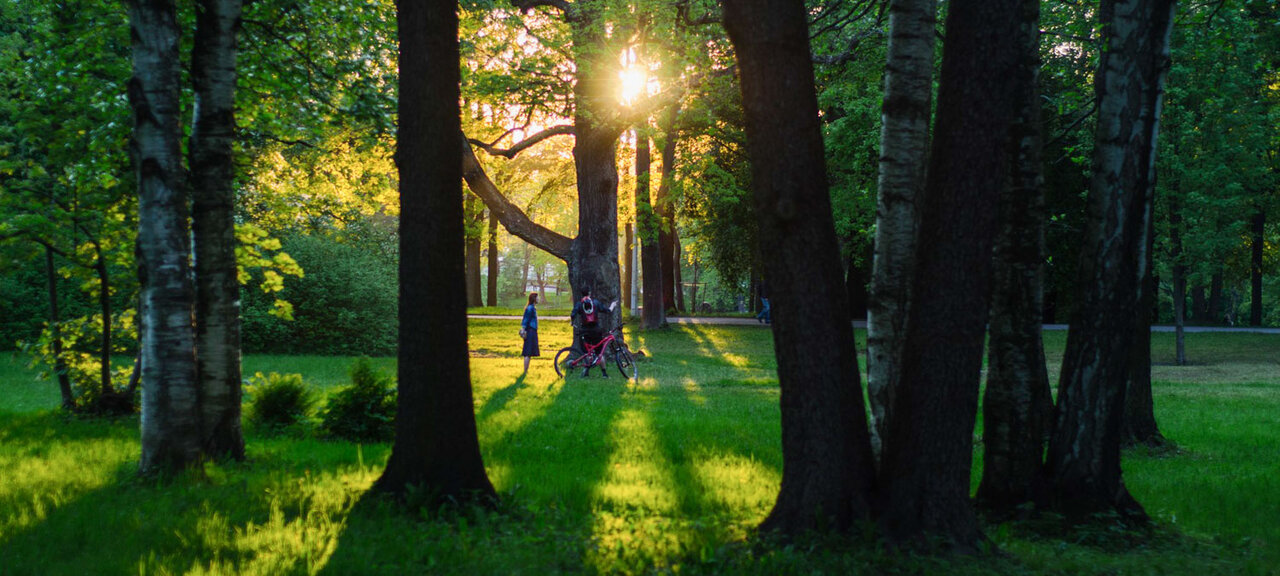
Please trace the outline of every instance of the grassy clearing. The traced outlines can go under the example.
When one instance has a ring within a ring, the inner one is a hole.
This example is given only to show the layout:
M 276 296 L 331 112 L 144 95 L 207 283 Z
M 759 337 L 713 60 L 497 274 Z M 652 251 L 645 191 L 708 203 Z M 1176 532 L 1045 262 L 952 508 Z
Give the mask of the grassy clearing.
M 1170 454 L 1126 453 L 1126 484 L 1161 524 L 1157 536 L 1136 541 L 1103 528 L 1054 537 L 1030 533 L 1018 525 L 988 526 L 988 534 L 1011 558 L 944 560 L 894 556 L 855 542 L 769 546 L 747 537 L 772 504 L 781 476 L 776 372 L 769 331 L 756 327 L 683 325 L 655 334 L 628 334 L 633 349 L 646 351 L 637 382 L 594 377 L 565 383 L 555 378 L 549 357 L 570 339 L 567 323 L 546 321 L 540 333 L 543 355 L 522 380 L 517 319 L 473 321 L 470 338 L 477 419 L 486 466 L 505 503 L 496 511 L 402 513 L 364 494 L 385 463 L 388 447 L 250 435 L 248 463 L 209 466 L 207 476 L 155 483 L 132 478 L 138 455 L 137 420 L 85 421 L 56 414 L 57 390 L 7 355 L 0 363 L 0 574 L 407 574 L 686 573 L 1277 574 L 1280 552 L 1280 337 L 1242 334 L 1188 334 L 1191 367 L 1156 366 L 1157 417 L 1181 450 Z M 322 393 L 344 383 L 351 358 L 252 356 L 245 359 L 245 372 L 299 373 Z M 1051 373 L 1055 375 L 1066 333 L 1047 333 Z M 1156 334 L 1155 357 L 1172 356 L 1172 335 Z M 391 371 L 395 360 L 382 358 L 374 364 Z

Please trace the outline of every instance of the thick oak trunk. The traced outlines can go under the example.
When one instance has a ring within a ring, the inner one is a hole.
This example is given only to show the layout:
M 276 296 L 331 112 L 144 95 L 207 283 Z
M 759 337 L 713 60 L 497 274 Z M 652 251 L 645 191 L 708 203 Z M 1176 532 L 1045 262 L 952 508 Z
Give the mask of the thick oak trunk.
M 142 407 L 140 471 L 145 474 L 175 472 L 201 463 L 201 423 L 196 373 L 193 317 L 194 291 L 191 278 L 186 180 L 182 165 L 180 146 L 181 129 L 179 117 L 180 71 L 176 11 L 173 0 L 133 0 L 129 6 L 134 74 L 129 86 L 130 102 L 134 112 L 134 162 L 139 190 L 137 252 L 143 314 L 141 340 L 143 403 Z
M 1128 371 L 1134 340 L 1133 319 L 1142 300 L 1147 245 L 1144 233 L 1152 214 L 1152 198 L 1158 126 L 1174 8 L 1174 0 L 1103 0 L 1099 12 L 1106 42 L 1095 78 L 1098 106 L 1087 221 L 1077 283 L 1077 294 L 1063 364 L 1054 426 L 1045 467 L 1050 489 L 1047 505 L 1078 519 L 1096 512 L 1116 512 L 1139 522 L 1147 516 L 1123 485 L 1120 463 L 1120 436 Z
M 1039 0 L 1021 0 L 1017 41 L 1018 53 L 1015 74 L 1016 117 L 1011 129 L 1011 166 L 1009 182 L 1001 196 L 994 249 L 989 331 L 989 354 L 987 383 L 983 404 L 983 474 L 976 498 L 983 507 L 998 514 L 1006 514 L 1032 500 L 1043 457 L 1044 440 L 1051 421 L 1052 404 L 1041 334 L 1043 299 L 1046 215 L 1041 160 L 1040 99 L 1037 83 L 1039 67 Z
M 641 134 L 637 149 L 637 184 L 635 196 L 636 230 L 640 245 L 640 253 L 642 288 L 642 328 L 648 330 L 661 328 L 665 323 L 665 307 L 663 303 L 663 285 L 664 277 L 660 259 L 659 238 L 660 224 L 658 216 L 654 210 L 650 200 L 650 188 L 651 148 L 647 135 Z
M 774 333 L 781 397 L 783 467 L 780 494 L 760 529 L 792 536 L 817 529 L 842 530 L 870 517 L 873 463 L 855 349 L 830 205 L 805 15 L 802 3 L 785 0 L 731 0 L 724 3 L 725 26 L 736 50 L 740 71 L 763 273 L 771 288 Z
M 439 136 L 459 134 L 459 58 L 456 1 L 421 2 L 414 0 L 397 1 L 401 65 L 397 156 L 401 190 L 400 328 L 398 402 L 395 439 L 387 467 L 373 488 L 401 497 L 414 490 L 436 503 L 492 500 L 496 495 L 485 471 L 479 450 L 469 369 L 465 301 L 440 296 L 464 291 L 464 242 L 460 147 L 452 139 Z
M 244 443 L 241 431 L 240 305 L 234 222 L 234 175 L 233 155 L 237 41 L 241 10 L 241 0 L 199 0 L 192 66 L 192 76 L 195 92 L 195 112 L 189 144 L 190 172 L 193 200 L 193 234 L 195 246 L 196 300 L 195 314 L 198 377 L 200 383 L 203 448 L 212 457 L 244 458 Z
M 891 0 L 882 123 L 875 239 L 871 289 L 868 304 L 868 392 L 873 418 L 872 443 L 877 456 L 883 452 L 883 441 L 891 420 L 894 394 L 901 376 L 901 354 L 905 337 L 914 267 L 919 205 L 923 199 L 929 138 L 930 104 L 933 74 L 936 0 Z
M 988 301 L 996 211 L 1008 164 L 1006 150 L 1014 100 L 1019 0 L 965 0 L 950 2 L 939 88 L 937 116 L 924 199 L 901 374 L 882 455 L 880 480 L 887 497 L 881 523 L 891 542 L 915 546 L 937 541 L 960 551 L 976 551 L 982 537 L 969 499 L 973 446 Z

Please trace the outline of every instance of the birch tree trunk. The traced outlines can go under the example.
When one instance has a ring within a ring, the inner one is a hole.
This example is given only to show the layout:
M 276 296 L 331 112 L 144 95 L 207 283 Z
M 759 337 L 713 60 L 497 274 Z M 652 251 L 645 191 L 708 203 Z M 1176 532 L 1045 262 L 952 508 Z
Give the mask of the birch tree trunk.
M 760 529 L 795 536 L 811 530 L 843 530 L 869 518 L 874 471 L 856 355 L 831 209 L 803 3 L 786 0 L 726 0 L 723 17 L 739 63 L 761 256 L 771 290 L 782 419 L 783 473 L 778 499 Z
M 924 189 L 929 136 L 930 104 L 933 72 L 936 0 L 889 0 L 890 27 L 885 77 L 875 239 L 871 288 L 868 304 L 868 393 L 873 417 L 872 446 L 878 457 L 883 451 L 883 440 L 891 419 L 895 390 L 900 379 L 902 345 L 905 339 L 917 235 L 918 209 Z
M 1174 0 L 1103 0 L 1098 11 L 1106 43 L 1095 79 L 1098 107 L 1087 222 L 1077 284 L 1078 293 L 1064 358 L 1055 421 L 1046 463 L 1050 491 L 1047 505 L 1077 519 L 1098 512 L 1117 512 L 1138 522 L 1147 519 L 1144 511 L 1123 485 L 1120 463 L 1120 435 L 1129 360 L 1134 341 L 1133 318 L 1142 295 L 1147 256 L 1144 232 L 1152 215 L 1152 197 L 1158 127 L 1174 8 Z
M 411 489 L 427 496 L 431 503 L 490 501 L 497 497 L 484 469 L 478 443 L 468 359 L 466 312 L 462 299 L 436 297 L 441 294 L 457 294 L 465 288 L 461 150 L 453 139 L 439 136 L 460 133 L 457 1 L 398 0 L 400 50 L 400 84 L 398 150 L 401 190 L 400 328 L 398 402 L 395 439 L 387 466 L 373 488 L 403 498 Z
M 189 144 L 190 171 L 193 199 L 193 230 L 195 247 L 196 298 L 195 316 L 198 378 L 200 383 L 203 448 L 208 456 L 243 460 L 244 443 L 241 431 L 240 305 L 234 222 L 234 174 L 233 155 L 237 43 L 241 9 L 241 0 L 199 0 L 192 63 L 192 79 L 195 91 L 194 117 Z
M 1041 332 L 1043 298 L 1046 212 L 1041 161 L 1040 97 L 1038 88 L 1039 54 L 1039 0 L 1020 0 L 1017 41 L 1018 51 L 1015 75 L 1016 117 L 1011 128 L 1011 167 L 1009 181 L 1001 195 L 994 249 L 989 331 L 987 384 L 984 399 L 983 474 L 976 498 L 985 509 L 1004 515 L 1034 499 L 1034 489 L 1042 464 L 1045 437 L 1051 422 L 1052 405 Z
M 970 497 L 974 431 L 978 402 L 998 201 L 1007 177 L 1009 130 L 1013 119 L 1019 0 L 953 0 L 948 6 L 947 35 L 940 75 L 937 119 L 922 210 L 906 336 L 901 361 L 902 372 L 883 446 L 880 481 L 886 493 L 881 524 L 889 541 L 910 546 L 928 546 L 939 540 L 946 546 L 965 552 L 977 551 L 982 538 Z
M 137 253 L 141 289 L 142 327 L 141 340 L 143 403 L 142 407 L 140 472 L 146 474 L 175 472 L 200 465 L 202 440 L 192 318 L 194 299 L 189 254 L 188 213 L 180 147 L 181 127 L 179 118 L 180 68 L 178 53 L 179 32 L 173 0 L 132 0 L 129 4 L 134 74 L 129 86 L 130 101 L 134 112 L 134 159 L 139 190 Z

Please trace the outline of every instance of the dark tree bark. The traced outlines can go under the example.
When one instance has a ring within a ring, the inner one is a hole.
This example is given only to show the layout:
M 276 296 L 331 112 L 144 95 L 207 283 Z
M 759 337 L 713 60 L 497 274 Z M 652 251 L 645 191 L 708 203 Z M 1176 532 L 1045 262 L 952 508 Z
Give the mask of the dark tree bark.
M 483 305 L 481 290 L 480 262 L 481 258 L 481 229 L 484 211 L 482 206 L 477 205 L 476 196 L 472 194 L 467 194 L 464 210 L 467 225 L 465 229 L 465 287 L 468 307 L 478 307 Z
M 486 305 L 492 307 L 498 306 L 498 280 L 500 272 L 497 241 L 499 221 L 490 212 L 489 217 L 487 252 L 488 273 L 486 291 Z
M 635 196 L 637 231 L 641 250 L 642 308 L 642 328 L 646 330 L 658 329 L 666 324 L 663 300 L 663 285 L 664 277 L 660 257 L 659 242 L 660 220 L 650 201 L 650 187 L 651 149 L 648 136 L 641 133 L 637 148 L 637 186 Z
M 782 491 L 760 530 L 792 536 L 817 529 L 842 530 L 870 517 L 870 495 L 874 480 L 874 468 L 855 349 L 830 206 L 808 36 L 803 3 L 787 0 L 729 0 L 724 3 L 724 20 L 739 63 L 763 271 L 770 284 L 781 399 L 783 457 Z
M 873 416 L 872 445 L 878 459 L 883 451 L 883 442 L 890 424 L 896 388 L 901 378 L 901 356 L 905 340 L 920 214 L 918 207 L 923 199 L 928 148 L 937 0 L 889 0 L 889 40 L 886 61 L 877 201 L 876 230 L 871 288 L 868 304 L 868 395 Z
M 636 272 L 634 268 L 635 232 L 635 224 L 629 221 L 625 226 L 624 235 L 624 246 L 621 260 L 622 272 L 621 297 L 622 303 L 627 309 L 628 313 L 634 313 L 634 306 L 631 300 L 632 289 Z M 637 161 L 639 155 L 637 150 Z
M 45 246 L 45 260 L 47 287 L 47 292 L 49 303 L 49 327 L 51 338 L 51 347 L 54 358 L 54 369 L 59 386 L 63 409 L 69 411 L 75 409 L 75 402 L 67 367 L 63 355 L 63 343 L 61 332 L 60 307 L 57 286 L 57 277 L 53 248 Z
M 137 253 L 143 315 L 141 339 L 143 403 L 142 407 L 140 472 L 146 474 L 175 472 L 200 465 L 202 440 L 192 318 L 194 297 L 189 259 L 190 250 L 185 176 L 181 159 L 179 32 L 173 0 L 132 0 L 129 4 L 134 74 L 129 86 L 130 102 L 134 112 L 134 162 L 139 190 Z
M 1204 325 L 1208 316 L 1208 305 L 1206 297 L 1206 287 L 1203 285 L 1196 285 L 1190 289 L 1191 302 L 1191 309 L 1188 316 L 1195 324 Z
M 1146 231 L 1147 253 L 1146 273 L 1142 281 L 1145 287 L 1137 309 L 1135 328 L 1135 339 L 1129 364 L 1129 371 L 1125 397 L 1125 412 L 1122 424 L 1122 445 L 1129 446 L 1140 444 L 1156 447 L 1164 445 L 1165 440 L 1159 430 L 1155 419 L 1151 377 L 1151 330 L 1156 290 L 1156 281 L 1154 273 L 1154 222 L 1151 218 Z
M 1009 514 L 1022 504 L 1032 502 L 1043 458 L 1044 440 L 1051 424 L 1052 403 L 1041 334 L 1043 299 L 1046 213 L 1041 160 L 1040 98 L 1038 89 L 1039 53 L 1039 0 L 1020 0 L 1015 77 L 1016 116 L 1011 127 L 1011 166 L 1009 181 L 1001 195 L 994 249 L 989 330 L 989 354 L 987 384 L 984 399 L 984 468 L 977 496 L 979 504 L 998 515 Z
M 94 269 L 99 281 L 99 311 L 103 320 L 101 339 L 101 346 L 99 352 L 99 376 L 102 395 L 104 399 L 115 396 L 111 378 L 112 330 L 112 320 L 111 287 L 109 271 L 99 242 L 93 241 L 96 259 Z
M 1147 245 L 1143 236 L 1152 214 L 1152 198 L 1158 126 L 1174 8 L 1174 0 L 1103 0 L 1099 12 L 1106 42 L 1095 78 L 1098 106 L 1087 221 L 1077 283 L 1077 294 L 1064 358 L 1055 418 L 1046 464 L 1049 491 L 1047 505 L 1073 518 L 1086 518 L 1095 512 L 1116 512 L 1134 521 L 1145 521 L 1145 512 L 1124 487 L 1120 463 L 1120 436 L 1127 380 L 1134 339 L 1133 320 L 1142 297 Z
M 950 2 L 946 24 L 947 34 L 941 68 L 935 128 L 923 204 L 901 376 L 882 454 L 881 476 L 887 499 L 881 523 L 890 542 L 915 546 L 937 541 L 958 551 L 976 551 L 982 537 L 969 498 L 973 444 L 985 332 L 997 206 L 1006 175 L 1008 154 L 990 152 L 1007 150 L 1014 103 L 1019 0 L 964 0 Z
M 867 284 L 870 279 L 870 265 L 873 253 L 869 250 L 863 256 L 861 265 L 855 264 L 853 256 L 846 258 L 846 294 L 849 300 L 851 317 L 855 320 L 866 320 L 868 311 L 868 295 Z
M 1261 208 L 1252 217 L 1251 238 L 1251 303 L 1250 326 L 1261 326 L 1263 315 L 1263 259 L 1265 244 L 1265 230 L 1266 214 Z
M 489 210 L 492 217 L 496 217 L 508 232 L 530 244 L 568 262 L 571 256 L 570 251 L 572 240 L 534 222 L 518 207 L 505 198 L 484 171 L 467 139 L 463 135 L 461 143 L 463 177 L 472 193 L 481 198 Z
M 204 450 L 210 457 L 243 460 L 245 454 L 241 422 L 240 305 L 234 222 L 234 175 L 233 154 L 237 43 L 241 9 L 241 0 L 198 0 L 196 14 L 197 20 L 192 60 L 192 78 L 195 94 L 195 115 L 189 143 L 190 177 L 193 199 L 192 225 L 194 238 L 196 283 L 195 330 Z
M 676 261 L 674 212 L 671 200 L 670 191 L 675 179 L 675 157 L 677 137 L 676 124 L 678 110 L 674 106 L 663 115 L 660 128 L 665 136 L 661 149 L 662 175 L 654 203 L 658 221 L 658 257 L 661 263 L 662 297 L 664 320 L 666 311 L 676 309 L 676 290 L 678 261 Z
M 673 225 L 671 233 L 672 247 L 673 253 L 672 264 L 674 279 L 675 310 L 681 313 L 685 313 L 686 311 L 683 276 L 682 253 L 679 232 Z
M 461 299 L 436 297 L 442 294 L 456 294 L 464 289 L 464 239 L 460 149 L 453 139 L 439 136 L 460 133 L 457 1 L 426 2 L 403 0 L 397 1 L 401 66 L 397 157 L 401 187 L 400 331 L 398 405 L 395 439 L 386 469 L 373 488 L 402 498 L 411 488 L 429 496 L 433 504 L 443 502 L 492 501 L 496 496 L 482 463 L 476 428 L 467 349 L 466 310 Z

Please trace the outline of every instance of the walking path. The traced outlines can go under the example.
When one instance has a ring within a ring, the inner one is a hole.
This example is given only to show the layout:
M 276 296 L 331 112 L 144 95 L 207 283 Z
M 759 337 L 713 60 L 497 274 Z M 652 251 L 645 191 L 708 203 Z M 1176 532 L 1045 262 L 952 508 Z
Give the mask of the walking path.
M 668 323 L 681 324 L 737 325 L 744 326 L 765 326 L 753 318 L 721 317 L 682 317 L 668 317 Z M 1198 326 L 1185 326 L 1184 331 L 1188 333 L 1244 333 L 1275 334 L 1280 335 L 1280 328 L 1250 327 Z M 521 316 L 491 315 L 469 315 L 469 318 L 480 319 L 499 319 L 520 320 Z M 1044 324 L 1043 329 L 1047 331 L 1064 331 L 1068 329 L 1068 324 Z M 1152 332 L 1175 332 L 1175 326 L 1159 325 L 1152 327 Z M 568 321 L 568 316 L 540 316 L 538 320 L 561 321 Z M 867 323 L 861 320 L 852 322 L 855 328 L 865 328 Z

